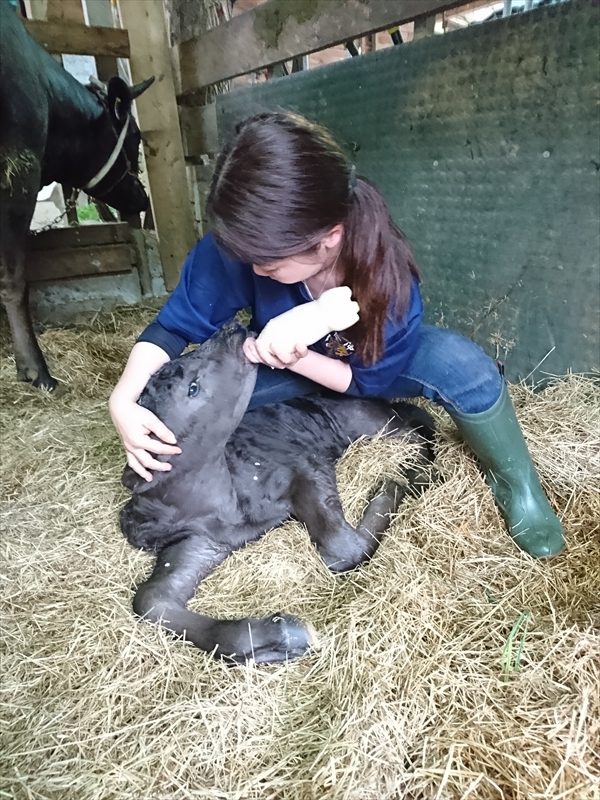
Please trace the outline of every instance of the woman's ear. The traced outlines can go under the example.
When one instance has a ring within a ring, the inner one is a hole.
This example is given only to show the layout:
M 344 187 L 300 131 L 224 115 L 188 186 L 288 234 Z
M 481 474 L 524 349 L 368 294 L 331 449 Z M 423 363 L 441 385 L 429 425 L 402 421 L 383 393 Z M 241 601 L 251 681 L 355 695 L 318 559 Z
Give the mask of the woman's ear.
M 329 232 L 325 235 L 320 243 L 330 250 L 338 248 L 342 241 L 344 232 L 344 224 L 338 223 L 331 228 Z

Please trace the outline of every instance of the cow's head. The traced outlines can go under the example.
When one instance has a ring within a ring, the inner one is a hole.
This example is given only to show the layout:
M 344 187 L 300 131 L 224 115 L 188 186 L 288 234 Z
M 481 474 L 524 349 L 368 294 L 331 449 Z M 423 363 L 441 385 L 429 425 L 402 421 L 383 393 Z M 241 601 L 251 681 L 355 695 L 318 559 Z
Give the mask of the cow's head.
M 97 96 L 104 108 L 104 112 L 97 122 L 96 139 L 104 155 L 101 162 L 95 172 L 81 188 L 87 193 L 115 208 L 125 215 L 135 214 L 146 210 L 148 206 L 148 197 L 144 188 L 138 177 L 139 165 L 139 148 L 141 137 L 138 126 L 131 112 L 132 102 L 154 82 L 153 77 L 131 87 L 118 77 L 110 78 L 106 90 L 98 81 L 89 87 Z

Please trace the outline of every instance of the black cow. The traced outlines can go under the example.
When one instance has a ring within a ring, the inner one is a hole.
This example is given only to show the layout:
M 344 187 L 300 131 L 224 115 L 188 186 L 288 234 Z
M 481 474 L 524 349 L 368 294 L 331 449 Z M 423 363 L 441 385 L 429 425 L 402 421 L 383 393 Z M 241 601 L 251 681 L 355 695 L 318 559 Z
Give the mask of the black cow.
M 7 312 L 15 354 L 18 378 L 52 390 L 57 384 L 51 376 L 35 336 L 28 306 L 25 273 L 25 244 L 39 189 L 54 180 L 83 190 L 127 215 L 147 209 L 148 198 L 137 176 L 140 133 L 131 113 L 132 100 L 146 90 L 153 78 L 131 88 L 120 78 L 110 79 L 107 92 L 82 85 L 29 36 L 21 21 L 6 0 L 0 1 L 0 296 Z
M 274 662 L 301 655 L 311 644 L 311 633 L 301 621 L 280 613 L 261 619 L 218 620 L 189 611 L 186 606 L 200 582 L 233 552 L 291 516 L 305 523 L 310 536 L 328 567 L 335 572 L 350 570 L 373 555 L 394 511 L 406 493 L 428 483 L 422 466 L 431 462 L 432 420 L 427 413 L 411 405 L 331 396 L 298 399 L 245 412 L 256 380 L 256 367 L 246 360 L 241 349 L 247 331 L 241 329 L 220 333 L 192 352 L 170 362 L 151 378 L 138 402 L 159 416 L 174 433 L 183 452 L 171 459 L 171 472 L 157 472 L 149 483 L 126 466 L 122 482 L 134 494 L 121 513 L 121 528 L 131 545 L 159 553 L 151 577 L 136 590 L 133 605 L 136 613 L 190 639 L 197 647 L 233 662 Z M 344 518 L 336 486 L 334 463 L 350 443 L 363 435 L 372 436 L 385 427 L 390 435 L 410 435 L 420 442 L 420 464 L 405 471 L 409 489 L 388 480 L 369 505 L 356 530 Z

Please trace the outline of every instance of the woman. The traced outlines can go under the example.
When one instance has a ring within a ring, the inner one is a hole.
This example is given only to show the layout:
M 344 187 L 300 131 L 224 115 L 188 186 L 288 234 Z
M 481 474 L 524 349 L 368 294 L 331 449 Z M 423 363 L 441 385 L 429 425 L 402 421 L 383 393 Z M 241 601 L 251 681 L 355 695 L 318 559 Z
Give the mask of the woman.
M 260 365 L 250 408 L 328 389 L 352 395 L 389 398 L 424 396 L 445 407 L 487 472 L 486 477 L 513 539 L 522 550 L 538 558 L 556 555 L 565 547 L 562 529 L 543 492 L 526 447 L 504 382 L 494 363 L 479 347 L 459 334 L 423 324 L 418 271 L 403 235 L 392 221 L 382 196 L 370 182 L 357 176 L 342 151 L 326 130 L 293 113 L 264 113 L 244 121 L 217 161 L 207 207 L 213 230 L 189 253 L 178 285 L 152 324 L 140 336 L 109 402 L 112 419 L 124 443 L 129 465 L 148 481 L 153 471 L 171 469 L 155 455 L 180 453 L 173 435 L 152 413 L 135 404 L 149 377 L 171 358 L 178 356 L 189 342 L 203 342 L 244 307 L 252 310 L 252 327 L 261 332 L 268 321 L 339 286 L 349 286 L 360 309 L 360 321 L 343 333 L 335 333 L 308 349 L 301 339 L 284 348 L 275 341 L 248 339 L 243 347 L 247 357 Z

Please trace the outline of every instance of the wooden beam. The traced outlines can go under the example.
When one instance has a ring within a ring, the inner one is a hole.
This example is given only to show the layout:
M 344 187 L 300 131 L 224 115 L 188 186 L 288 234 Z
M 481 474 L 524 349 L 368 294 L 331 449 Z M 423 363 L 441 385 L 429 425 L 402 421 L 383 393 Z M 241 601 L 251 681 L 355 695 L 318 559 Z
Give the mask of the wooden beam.
M 132 243 L 132 234 L 129 226 L 126 222 L 112 223 L 84 224 L 78 227 L 53 228 L 37 234 L 29 234 L 27 241 L 27 252 L 32 252 L 41 250 L 46 251 L 69 248 L 84 247 L 95 245 Z
M 166 287 L 171 290 L 176 285 L 184 258 L 195 242 L 193 208 L 187 183 L 186 170 L 175 93 L 166 23 L 162 0 L 120 0 L 121 20 L 129 30 L 131 42 L 130 65 L 133 79 L 136 83 L 154 74 L 156 81 L 136 102 L 140 127 L 142 131 L 153 213 L 159 239 L 159 247 Z
M 138 255 L 129 226 L 125 223 L 86 225 L 76 228 L 59 228 L 49 230 L 34 236 L 30 235 L 27 241 L 26 275 L 28 282 L 48 281 L 60 279 L 128 272 L 137 265 Z
M 200 36 L 179 45 L 182 96 L 205 86 L 264 68 L 272 64 L 309 53 L 425 16 L 437 13 L 462 4 L 456 0 L 346 0 L 340 3 L 329 0 L 269 0 L 263 4 L 224 23 Z
M 58 250 L 51 252 L 37 251 L 28 257 L 26 263 L 26 278 L 29 283 L 33 283 L 41 281 L 51 281 L 68 278 L 96 276 L 105 274 L 129 272 L 136 264 L 136 251 L 132 244 L 92 246 L 73 249 Z
M 102 55 L 127 58 L 131 55 L 128 30 L 105 27 L 87 26 L 63 22 L 49 22 L 37 20 L 23 20 L 28 31 L 38 43 L 51 53 L 62 53 L 80 55 Z

